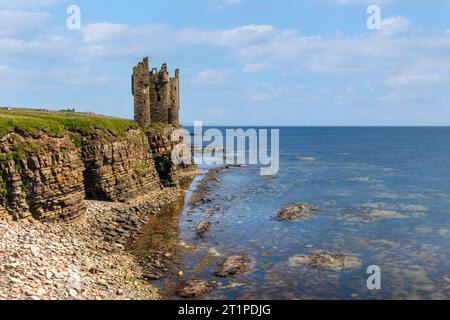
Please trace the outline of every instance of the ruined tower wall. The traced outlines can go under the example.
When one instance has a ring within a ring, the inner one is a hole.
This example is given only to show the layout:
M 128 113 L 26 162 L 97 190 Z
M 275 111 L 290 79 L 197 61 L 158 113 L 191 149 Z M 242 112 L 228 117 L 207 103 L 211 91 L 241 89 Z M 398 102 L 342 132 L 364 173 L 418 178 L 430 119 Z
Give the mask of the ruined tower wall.
M 177 68 L 175 75 L 175 77 L 170 79 L 171 89 L 170 95 L 171 97 L 171 107 L 169 110 L 169 123 L 173 125 L 179 125 L 179 110 L 180 106 L 179 89 L 179 71 Z
M 179 70 L 177 69 L 175 73 L 175 77 L 170 78 L 166 63 L 163 64 L 160 71 L 156 69 L 149 71 L 149 67 L 148 58 L 144 58 L 133 70 L 132 81 L 132 92 L 134 96 L 134 117 L 140 126 L 146 126 L 151 123 L 159 123 L 179 125 L 179 110 L 180 106 L 179 89 Z
M 140 126 L 145 126 L 151 123 L 150 102 L 150 87 L 149 89 L 150 82 L 149 75 L 148 58 L 144 58 L 133 70 L 132 81 L 132 92 L 134 96 L 134 119 L 138 122 Z
M 158 99 L 157 113 L 156 117 L 158 122 L 165 123 L 169 123 L 168 114 L 169 109 L 171 105 L 170 94 L 170 79 L 169 74 L 167 70 L 167 67 L 164 63 L 158 77 L 158 95 L 157 93 Z
M 160 113 L 158 107 L 158 74 L 157 70 L 150 72 L 149 78 L 150 86 L 151 116 L 151 122 L 154 123 L 161 122 L 159 121 L 160 117 Z

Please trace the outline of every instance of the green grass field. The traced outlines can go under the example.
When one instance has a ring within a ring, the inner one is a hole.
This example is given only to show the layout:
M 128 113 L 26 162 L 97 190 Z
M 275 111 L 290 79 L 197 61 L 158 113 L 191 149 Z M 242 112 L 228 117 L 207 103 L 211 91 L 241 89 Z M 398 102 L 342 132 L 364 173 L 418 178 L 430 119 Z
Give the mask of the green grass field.
M 12 131 L 18 131 L 28 133 L 42 131 L 52 135 L 62 134 L 68 132 L 77 132 L 81 134 L 86 134 L 93 133 L 98 129 L 106 130 L 117 136 L 123 135 L 127 130 L 138 127 L 137 123 L 130 120 L 117 118 L 64 111 L 46 111 L 27 109 L 13 109 L 9 110 L 5 108 L 0 108 L 0 136 Z

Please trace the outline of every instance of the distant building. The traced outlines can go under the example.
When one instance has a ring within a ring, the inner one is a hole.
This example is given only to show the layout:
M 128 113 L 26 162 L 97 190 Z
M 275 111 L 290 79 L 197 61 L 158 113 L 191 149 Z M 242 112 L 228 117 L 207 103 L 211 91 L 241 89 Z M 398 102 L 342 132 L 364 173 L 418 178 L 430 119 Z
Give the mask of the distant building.
M 160 72 L 154 67 L 150 72 L 148 56 L 147 56 L 133 68 L 132 83 L 132 93 L 134 97 L 134 119 L 138 122 L 140 126 L 145 126 L 152 123 L 162 123 L 166 124 L 179 125 L 179 110 L 180 106 L 179 89 L 179 70 L 175 70 L 175 77 L 170 78 L 166 63 L 162 65 Z

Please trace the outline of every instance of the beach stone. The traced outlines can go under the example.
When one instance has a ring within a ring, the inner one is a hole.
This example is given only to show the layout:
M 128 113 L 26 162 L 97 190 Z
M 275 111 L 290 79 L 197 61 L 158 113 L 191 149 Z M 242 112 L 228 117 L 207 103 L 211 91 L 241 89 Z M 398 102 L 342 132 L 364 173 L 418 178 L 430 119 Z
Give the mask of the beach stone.
M 289 258 L 288 264 L 290 267 L 307 266 L 314 268 L 326 269 L 338 271 L 345 269 L 349 269 L 356 268 L 360 267 L 362 264 L 360 260 L 356 258 L 340 254 L 336 254 L 320 253 L 321 254 L 301 255 L 297 255 Z
M 70 289 L 74 289 L 78 291 L 81 289 L 81 278 L 78 272 L 76 271 L 71 270 L 70 273 L 70 275 L 67 280 L 67 284 Z
M 297 221 L 306 220 L 319 211 L 321 207 L 304 204 L 292 204 L 285 207 L 280 210 L 278 214 L 275 218 L 275 220 L 280 221 Z
M 182 283 L 177 290 L 177 293 L 180 297 L 185 298 L 195 298 L 205 294 L 211 290 L 212 286 L 210 283 L 204 280 L 189 280 Z
M 217 270 L 215 271 L 214 275 L 221 277 L 225 277 L 235 275 L 237 275 L 251 271 L 255 263 L 255 260 L 244 253 L 241 254 L 228 256 L 219 266 Z
M 76 297 L 78 295 L 78 291 L 74 289 L 70 288 L 69 291 L 69 295 L 72 297 Z
M 121 296 L 124 294 L 123 290 L 119 289 L 116 290 L 116 295 Z
M 37 257 L 39 255 L 40 251 L 39 247 L 35 246 L 31 246 L 30 249 L 33 256 L 33 257 Z
M 201 237 L 208 231 L 209 231 L 210 227 L 211 227 L 211 223 L 208 221 L 201 221 L 197 226 L 196 230 L 196 234 Z
M 164 272 L 161 270 L 157 268 L 148 266 L 146 270 L 144 271 L 143 276 L 145 279 L 150 280 L 158 280 L 164 277 Z

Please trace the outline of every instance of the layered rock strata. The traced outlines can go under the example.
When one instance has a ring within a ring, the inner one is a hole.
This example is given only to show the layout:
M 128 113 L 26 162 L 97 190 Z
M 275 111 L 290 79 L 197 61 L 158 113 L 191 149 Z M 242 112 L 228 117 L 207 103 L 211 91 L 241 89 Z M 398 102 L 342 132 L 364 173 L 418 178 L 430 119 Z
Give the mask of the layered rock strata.
M 71 220 L 83 216 L 86 210 L 84 200 L 97 200 L 119 202 L 128 202 L 168 186 L 176 186 L 177 182 L 176 176 L 178 172 L 177 168 L 171 161 L 170 153 L 174 145 L 171 141 L 172 125 L 149 130 L 139 129 L 128 130 L 124 135 L 119 137 L 101 130 L 96 134 L 84 135 L 75 131 L 53 136 L 43 133 L 24 134 L 20 132 L 11 132 L 0 138 L 0 220 L 16 220 L 27 219 L 43 221 Z

